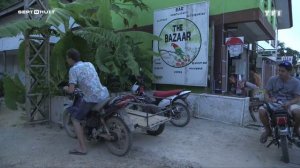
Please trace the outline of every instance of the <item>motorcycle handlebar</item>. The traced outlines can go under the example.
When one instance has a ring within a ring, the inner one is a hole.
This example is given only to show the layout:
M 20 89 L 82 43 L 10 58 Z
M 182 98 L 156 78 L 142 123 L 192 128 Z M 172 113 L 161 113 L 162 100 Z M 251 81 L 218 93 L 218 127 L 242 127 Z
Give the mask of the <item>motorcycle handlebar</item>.
M 64 86 L 68 86 L 69 83 L 65 81 L 60 82 L 57 86 L 57 87 L 62 89 Z
M 63 89 L 64 86 L 68 86 L 69 83 L 67 81 L 64 81 L 60 82 L 57 86 L 62 92 L 63 93 L 67 95 L 73 96 L 80 95 L 81 95 L 82 97 L 83 93 L 79 88 L 75 88 L 75 89 L 73 93 L 68 93 L 64 90 Z

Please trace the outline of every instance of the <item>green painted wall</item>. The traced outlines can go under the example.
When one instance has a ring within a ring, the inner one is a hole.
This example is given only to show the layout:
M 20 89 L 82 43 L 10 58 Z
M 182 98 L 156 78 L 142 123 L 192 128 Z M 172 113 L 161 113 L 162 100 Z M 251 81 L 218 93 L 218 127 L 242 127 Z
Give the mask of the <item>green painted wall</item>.
M 258 8 L 260 0 L 210 0 L 210 6 L 211 4 L 210 10 L 210 14 L 213 15 L 225 13 L 230 12 L 237 11 L 254 8 Z
M 277 21 L 276 13 L 272 13 L 272 11 L 275 11 L 274 5 L 272 5 L 272 0 L 258 0 L 259 2 L 259 7 L 266 16 L 268 20 L 271 24 L 275 31 L 276 27 Z
M 131 26 L 135 24 L 141 26 L 149 25 L 153 24 L 153 12 L 158 9 L 161 9 L 180 5 L 185 4 L 201 2 L 206 1 L 204 0 L 145 0 L 142 2 L 144 2 L 150 7 L 149 11 L 142 11 L 132 8 L 134 7 L 128 7 L 131 9 L 135 11 L 136 11 L 137 15 L 131 19 L 130 26 L 128 27 L 133 27 Z M 210 15 L 215 15 L 230 12 L 237 11 L 254 8 L 260 8 L 264 10 L 263 4 L 265 0 L 208 0 L 210 4 Z M 122 19 L 115 15 L 113 16 L 114 20 L 114 27 L 117 29 L 124 29 L 124 25 Z M 266 0 L 270 5 L 271 1 L 272 0 Z

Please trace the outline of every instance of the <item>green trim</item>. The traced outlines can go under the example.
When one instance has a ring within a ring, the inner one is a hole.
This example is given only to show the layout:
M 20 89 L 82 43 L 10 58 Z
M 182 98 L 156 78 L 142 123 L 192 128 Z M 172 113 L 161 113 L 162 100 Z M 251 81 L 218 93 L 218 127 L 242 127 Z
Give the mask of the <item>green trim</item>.
M 149 0 L 143 0 L 149 7 L 149 11 L 140 11 L 140 10 L 130 6 L 128 8 L 136 13 L 137 15 L 131 18 L 130 21 L 129 27 L 124 27 L 123 20 L 118 15 L 113 14 L 113 22 L 114 28 L 119 29 L 124 29 L 133 27 L 133 25 L 137 25 L 138 27 L 148 25 L 153 25 L 153 14 L 155 10 L 163 9 L 165 8 L 177 6 L 185 4 L 189 4 L 203 2 L 206 0 Z M 235 0 L 208 0 L 210 7 L 209 11 L 210 15 L 216 15 L 224 13 L 240 11 L 249 9 L 260 8 L 265 15 L 265 10 L 271 11 L 271 6 L 272 0 L 239 0 L 241 1 Z M 272 24 L 274 29 L 275 29 L 276 24 L 272 23 L 273 17 L 267 16 L 268 21 Z M 265 1 L 267 5 L 266 9 L 265 9 L 264 5 Z

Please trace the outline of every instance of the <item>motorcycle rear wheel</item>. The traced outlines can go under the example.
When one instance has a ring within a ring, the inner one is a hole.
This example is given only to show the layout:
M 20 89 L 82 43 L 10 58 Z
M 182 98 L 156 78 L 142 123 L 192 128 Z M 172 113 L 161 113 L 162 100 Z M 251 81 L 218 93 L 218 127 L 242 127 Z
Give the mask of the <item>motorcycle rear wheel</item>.
M 187 107 L 187 106 L 182 103 L 178 102 L 174 102 L 172 106 L 173 112 L 173 114 L 171 111 L 171 115 L 172 119 L 170 121 L 172 125 L 179 127 L 183 127 L 187 125 L 189 123 L 190 119 L 190 112 Z
M 114 117 L 109 118 L 106 122 L 106 124 L 111 134 L 115 136 L 116 139 L 112 141 L 105 141 L 106 145 L 111 153 L 117 156 L 123 156 L 127 154 L 131 148 L 132 144 L 132 135 L 128 127 L 122 119 L 114 116 Z
M 75 139 L 77 138 L 73 125 L 71 118 L 71 114 L 69 112 L 65 111 L 64 110 L 63 117 L 63 125 L 65 130 L 69 137 L 70 135 L 70 137 Z
M 288 163 L 289 163 L 289 158 L 288 147 L 287 136 L 283 135 L 281 135 L 280 138 L 280 144 L 282 151 L 282 158 L 283 162 Z

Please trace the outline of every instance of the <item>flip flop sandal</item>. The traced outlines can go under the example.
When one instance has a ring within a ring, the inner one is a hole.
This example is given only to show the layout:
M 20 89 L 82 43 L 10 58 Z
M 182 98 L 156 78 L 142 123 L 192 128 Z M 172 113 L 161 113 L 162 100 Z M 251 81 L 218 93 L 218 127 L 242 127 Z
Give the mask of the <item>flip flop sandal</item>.
M 72 150 L 71 151 L 70 149 L 69 154 L 78 155 L 85 155 L 88 153 L 86 152 L 81 152 L 75 149 Z
M 265 143 L 266 143 L 269 136 L 270 136 L 267 132 L 263 132 L 261 136 L 260 137 L 260 142 L 264 144 Z
M 300 147 L 300 136 L 294 135 L 295 137 L 295 144 L 299 149 Z
M 300 148 L 300 138 L 298 138 L 298 141 L 297 139 L 295 143 L 298 148 Z

